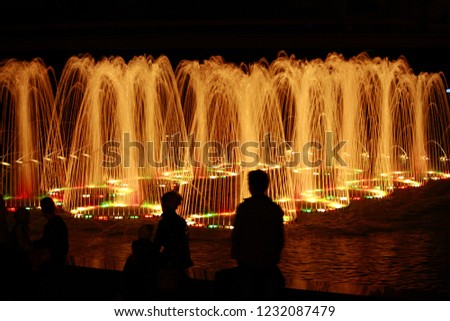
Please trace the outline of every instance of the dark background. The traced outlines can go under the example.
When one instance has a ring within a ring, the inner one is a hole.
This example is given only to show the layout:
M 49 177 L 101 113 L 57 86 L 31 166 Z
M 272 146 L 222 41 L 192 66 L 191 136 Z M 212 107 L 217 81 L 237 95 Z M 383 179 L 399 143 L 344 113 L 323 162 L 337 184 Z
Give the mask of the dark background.
M 54 67 L 58 74 L 70 56 L 87 53 L 98 59 L 105 56 L 119 55 L 128 60 L 137 55 L 157 56 L 166 55 L 174 67 L 183 59 L 202 61 L 218 54 L 229 62 L 242 63 L 252 63 L 264 57 L 271 63 L 281 50 L 300 59 L 325 58 L 331 52 L 342 53 L 347 59 L 364 51 L 373 57 L 377 56 L 396 59 L 404 55 L 415 73 L 443 71 L 449 80 L 450 76 L 450 0 L 360 0 L 279 0 L 270 2 L 249 0 L 212 1 L 202 0 L 168 1 L 118 0 L 102 1 L 82 0 L 64 1 L 50 0 L 36 1 L 2 1 L 0 5 L 0 59 L 13 58 L 27 60 L 39 57 L 49 66 Z

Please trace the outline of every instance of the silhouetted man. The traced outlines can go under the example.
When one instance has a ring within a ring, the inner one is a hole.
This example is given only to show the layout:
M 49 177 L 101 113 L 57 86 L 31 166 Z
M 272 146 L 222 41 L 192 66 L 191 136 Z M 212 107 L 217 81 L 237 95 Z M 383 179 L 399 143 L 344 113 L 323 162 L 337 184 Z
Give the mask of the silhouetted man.
M 239 286 L 241 292 L 237 294 L 247 299 L 262 298 L 273 299 L 279 296 L 284 285 L 284 278 L 278 267 L 284 243 L 283 209 L 273 201 L 266 194 L 269 184 L 269 177 L 263 170 L 255 170 L 248 173 L 248 181 L 251 197 L 246 199 L 237 207 L 232 238 L 232 258 L 236 259 L 238 264 Z
M 47 222 L 44 228 L 42 237 L 38 240 L 33 242 L 34 247 L 40 250 L 46 258 L 43 258 L 43 261 L 41 265 L 41 269 L 60 267 L 65 264 L 69 248 L 68 232 L 67 227 L 64 221 L 60 216 L 56 214 L 56 207 L 53 199 L 49 197 L 44 197 L 40 203 L 42 213 L 47 220 Z

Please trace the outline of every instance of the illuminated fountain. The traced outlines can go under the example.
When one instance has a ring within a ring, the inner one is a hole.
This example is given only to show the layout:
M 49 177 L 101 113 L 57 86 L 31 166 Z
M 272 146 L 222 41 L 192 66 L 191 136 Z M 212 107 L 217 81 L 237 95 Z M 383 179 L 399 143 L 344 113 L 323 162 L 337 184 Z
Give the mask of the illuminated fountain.
M 270 72 L 262 65 L 255 64 L 246 72 L 234 65 L 225 63 L 220 57 L 211 59 L 202 63 L 187 61 L 180 63 L 176 71 L 187 127 L 190 133 L 194 133 L 199 147 L 192 153 L 195 160 L 202 160 L 194 168 L 194 179 L 192 184 L 186 185 L 185 192 L 189 200 L 184 209 L 186 213 L 210 211 L 216 213 L 223 213 L 224 218 L 233 213 L 236 206 L 242 199 L 249 196 L 246 179 L 249 169 L 260 168 L 267 171 L 272 182 L 269 188 L 269 193 L 274 200 L 281 201 L 286 213 L 286 220 L 290 221 L 295 218 L 295 205 L 292 196 L 292 187 L 289 172 L 276 162 L 276 150 L 263 147 L 262 141 L 269 145 L 266 134 L 270 133 L 271 139 L 280 142 L 285 141 L 282 119 L 276 93 L 273 89 Z M 212 147 L 206 150 L 205 146 Z M 208 155 L 214 156 L 208 159 Z
M 317 60 L 309 62 L 287 58 L 279 59 L 271 65 L 276 85 L 276 89 L 280 94 L 280 101 L 284 102 L 283 115 L 288 130 L 287 139 L 294 142 L 294 150 L 302 150 L 301 146 L 309 141 L 325 142 L 324 132 L 332 133 L 333 146 L 341 141 L 345 141 L 340 154 L 346 166 L 311 168 L 306 167 L 294 169 L 293 184 L 296 195 L 303 195 L 303 199 L 312 196 L 312 207 L 320 210 L 332 199 L 331 206 L 340 207 L 338 200 L 344 204 L 349 197 L 360 198 L 362 193 L 355 193 L 364 189 L 364 196 L 382 197 L 391 191 L 396 184 L 402 187 L 409 185 L 419 186 L 428 178 L 427 171 L 448 171 L 448 161 L 445 150 L 448 150 L 448 137 L 444 134 L 449 125 L 450 118 L 448 100 L 445 94 L 445 81 L 442 74 L 431 74 L 423 73 L 418 76 L 414 75 L 405 60 L 390 61 L 379 58 L 371 59 L 363 54 L 348 61 L 343 60 L 340 56 L 332 54 L 325 61 Z M 446 146 L 440 150 L 426 145 L 431 137 Z M 431 162 L 427 155 L 433 154 Z M 320 159 L 325 159 L 323 152 Z
M 130 213 L 131 208 L 136 215 L 155 210 L 160 213 L 159 201 L 163 192 L 169 190 L 173 182 L 180 184 L 186 183 L 186 179 L 192 176 L 189 168 L 178 168 L 172 153 L 163 163 L 163 144 L 167 137 L 177 132 L 183 140 L 186 136 L 186 131 L 174 75 L 168 60 L 164 57 L 153 62 L 142 57 L 135 58 L 128 65 L 121 58 L 105 59 L 97 63 L 88 57 L 75 57 L 69 60 L 63 72 L 56 100 L 62 131 L 66 133 L 63 139 L 70 148 L 70 156 L 67 163 L 67 171 L 63 203 L 64 208 L 77 214 L 100 206 L 102 212 L 107 216 L 114 215 L 123 216 L 123 211 Z M 158 168 L 148 161 L 148 151 L 152 154 L 152 161 L 162 163 Z M 151 152 L 147 142 L 153 143 Z M 175 174 L 181 171 L 183 175 L 179 177 Z
M 360 55 L 349 60 L 332 53 L 326 60 L 305 61 L 281 54 L 272 64 L 264 60 L 248 65 L 227 63 L 219 56 L 203 62 L 183 61 L 173 70 L 167 57 L 136 57 L 127 63 L 119 57 L 96 61 L 90 56 L 71 57 L 66 65 L 58 82 L 54 81 L 53 73 L 40 59 L 28 63 L 11 60 L 3 63 L 0 70 L 2 117 L 2 191 L 12 201 L 36 199 L 48 192 L 75 216 L 106 218 L 144 217 L 162 213 L 158 202 L 162 193 L 176 187 L 185 198 L 180 212 L 193 225 L 230 227 L 235 206 L 248 195 L 246 176 L 248 171 L 257 168 L 267 171 L 271 179 L 269 195 L 285 209 L 285 222 L 294 221 L 299 211 L 326 211 L 347 206 L 352 199 L 382 197 L 399 188 L 423 185 L 427 180 L 448 177 L 450 113 L 444 76 L 438 73 L 414 75 L 404 58 L 394 61 Z
M 39 198 L 48 191 L 48 187 L 53 185 L 60 186 L 64 183 L 64 170 L 60 165 L 46 161 L 48 155 L 61 148 L 61 143 L 56 113 L 54 109 L 54 97 L 50 75 L 52 75 L 51 69 L 47 69 L 42 60 L 36 59 L 30 62 L 22 62 L 14 60 L 8 60 L 0 65 L 0 103 L 2 107 L 0 132 L 1 144 L 1 181 L 2 191 L 6 199 L 12 199 L 13 205 L 35 205 L 39 203 Z

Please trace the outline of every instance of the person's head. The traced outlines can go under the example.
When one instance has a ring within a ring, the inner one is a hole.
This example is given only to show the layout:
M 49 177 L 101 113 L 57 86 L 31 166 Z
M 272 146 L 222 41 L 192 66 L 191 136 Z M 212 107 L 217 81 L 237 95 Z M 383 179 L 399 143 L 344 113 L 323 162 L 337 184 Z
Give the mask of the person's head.
M 248 173 L 248 181 L 250 193 L 253 195 L 259 194 L 263 194 L 267 191 L 269 184 L 269 178 L 266 172 L 265 172 L 261 170 L 253 170 Z
M 43 197 L 40 202 L 41 210 L 44 216 L 48 218 L 53 217 L 51 216 L 55 215 L 56 210 L 56 206 L 52 198 L 50 197 Z
M 30 213 L 28 209 L 24 207 L 19 207 L 15 213 L 14 214 L 15 221 L 18 223 L 25 224 L 29 223 Z
M 149 224 L 145 224 L 141 226 L 138 231 L 138 238 L 141 239 L 151 239 L 153 233 L 154 227 L 153 225 Z
M 171 210 L 175 211 L 181 203 L 182 199 L 182 197 L 178 192 L 174 191 L 169 191 L 164 194 L 161 199 L 161 204 L 163 211 L 170 210 Z

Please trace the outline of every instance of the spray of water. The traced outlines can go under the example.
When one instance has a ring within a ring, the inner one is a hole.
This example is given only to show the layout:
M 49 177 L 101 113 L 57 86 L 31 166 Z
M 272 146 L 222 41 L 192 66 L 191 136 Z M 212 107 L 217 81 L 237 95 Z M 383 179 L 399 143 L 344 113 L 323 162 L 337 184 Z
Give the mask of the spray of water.
M 327 211 L 347 206 L 352 199 L 382 197 L 399 188 L 423 185 L 427 180 L 448 177 L 450 112 L 444 75 L 440 73 L 423 73 L 415 75 L 404 58 L 393 60 L 370 57 L 363 53 L 350 59 L 334 53 L 325 58 L 308 61 L 281 53 L 271 64 L 264 59 L 256 63 L 239 65 L 226 62 L 220 56 L 204 61 L 181 61 L 174 70 L 166 56 L 157 58 L 140 56 L 126 62 L 119 56 L 96 61 L 90 56 L 77 56 L 68 60 L 59 80 L 55 80 L 53 70 L 38 59 L 28 62 L 9 60 L 0 64 L 1 139 L 2 192 L 15 205 L 33 204 L 46 193 L 51 195 L 76 216 L 107 218 L 143 217 L 160 213 L 159 199 L 166 190 L 178 189 L 185 199 L 180 211 L 190 223 L 203 226 L 230 226 L 235 206 L 249 195 L 246 179 L 247 172 L 256 168 L 266 170 L 271 179 L 268 194 L 285 209 L 285 222 L 294 221 L 298 212 Z

